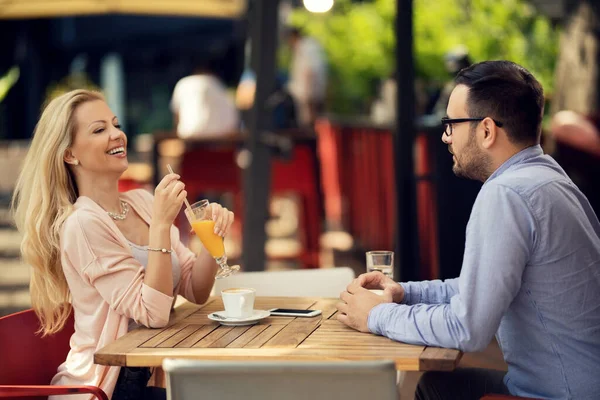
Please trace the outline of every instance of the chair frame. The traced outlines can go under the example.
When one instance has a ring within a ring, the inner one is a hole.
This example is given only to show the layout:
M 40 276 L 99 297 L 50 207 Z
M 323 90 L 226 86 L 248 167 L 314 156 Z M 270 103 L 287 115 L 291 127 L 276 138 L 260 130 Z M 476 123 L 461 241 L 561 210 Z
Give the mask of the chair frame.
M 5 344 L 0 347 L 5 347 L 18 344 L 11 336 L 19 336 L 19 330 L 22 334 L 17 340 L 29 341 L 30 343 L 37 342 L 38 347 L 69 348 L 69 340 L 74 330 L 74 323 L 73 314 L 70 315 L 63 329 L 58 333 L 50 336 L 42 337 L 35 333 L 39 327 L 39 321 L 33 310 L 29 309 L 2 317 L 0 317 L 0 327 L 12 324 L 18 324 L 17 332 L 10 332 L 5 329 L 0 332 L 0 341 Z M 6 380 L 11 379 L 7 369 L 0 371 L 0 398 L 45 397 L 53 395 L 63 395 L 90 394 L 101 400 L 108 400 L 106 393 L 98 387 L 86 385 L 61 385 L 39 384 L 43 382 L 26 382 L 28 379 L 23 379 L 18 382 L 11 382 L 16 384 L 7 384 Z M 51 364 L 63 362 L 56 359 L 57 355 L 55 353 L 48 356 L 47 369 L 59 367 Z M 20 365 L 22 370 L 27 366 Z M 34 328 L 26 332 L 26 328 Z M 65 360 L 67 354 L 63 354 Z

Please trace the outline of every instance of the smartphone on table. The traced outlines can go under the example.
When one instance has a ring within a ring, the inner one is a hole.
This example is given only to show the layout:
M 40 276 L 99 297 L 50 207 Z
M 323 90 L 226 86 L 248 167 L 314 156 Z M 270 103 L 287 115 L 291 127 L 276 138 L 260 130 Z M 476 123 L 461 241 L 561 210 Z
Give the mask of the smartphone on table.
M 273 316 L 278 316 L 301 317 L 312 317 L 317 316 L 321 314 L 321 310 L 299 309 L 292 309 L 274 308 L 269 310 L 272 317 Z

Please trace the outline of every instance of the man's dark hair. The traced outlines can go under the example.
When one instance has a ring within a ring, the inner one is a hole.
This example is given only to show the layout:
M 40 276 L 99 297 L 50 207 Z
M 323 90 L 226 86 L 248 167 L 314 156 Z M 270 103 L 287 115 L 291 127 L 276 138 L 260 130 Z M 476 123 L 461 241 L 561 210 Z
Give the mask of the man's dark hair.
M 540 141 L 542 117 L 544 108 L 544 98 L 542 86 L 531 73 L 519 65 L 509 61 L 487 61 L 475 64 L 460 71 L 455 79 L 456 85 L 466 85 L 469 89 L 467 104 L 467 110 L 470 118 L 489 117 L 502 123 L 510 141 L 516 144 L 536 144 Z

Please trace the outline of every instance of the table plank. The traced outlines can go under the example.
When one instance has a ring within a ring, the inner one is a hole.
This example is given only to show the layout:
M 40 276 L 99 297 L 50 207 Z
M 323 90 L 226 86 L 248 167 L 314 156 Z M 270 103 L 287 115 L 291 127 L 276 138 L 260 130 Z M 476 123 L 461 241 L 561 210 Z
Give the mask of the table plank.
M 277 324 L 279 325 L 269 325 L 265 330 L 260 333 L 245 346 L 243 347 L 246 349 L 259 348 L 261 347 L 274 336 L 282 330 L 286 325 Z
M 320 299 L 310 306 L 310 309 L 314 309 L 321 310 L 323 319 L 328 319 L 334 315 L 337 311 L 335 305 L 340 300 L 336 299 Z
M 336 319 L 332 319 L 330 318 L 331 319 L 323 320 L 321 324 L 321 329 L 323 330 L 342 331 L 357 332 L 357 331 L 353 329 L 342 323 Z
M 342 347 L 361 346 L 387 348 L 392 349 L 396 349 L 402 346 L 407 346 L 411 348 L 415 348 L 415 346 L 397 342 L 382 336 L 378 336 L 368 333 L 364 333 L 353 330 L 337 331 L 327 330 L 321 325 L 302 343 L 297 347 L 302 348 L 322 348 L 326 349 L 336 347 Z M 425 346 L 420 346 L 420 352 L 424 350 Z
M 156 346 L 156 347 L 167 348 L 175 347 L 200 329 L 201 329 L 203 325 L 190 324 L 192 325 L 187 325 L 182 329 L 178 332 L 166 340 Z
M 269 327 L 269 325 L 258 324 L 253 326 L 225 347 L 232 348 L 243 348 Z
M 218 326 L 218 327 L 192 346 L 192 348 L 200 348 L 209 347 L 213 343 L 229 332 L 233 329 L 232 327 L 222 326 Z
M 124 336 L 104 347 L 95 353 L 94 360 L 95 364 L 122 366 L 126 366 L 126 359 L 125 355 L 150 339 L 159 334 L 163 330 L 140 327 L 128 333 Z M 185 302 L 172 311 L 167 328 L 178 323 L 197 310 L 202 306 L 194 304 L 189 302 Z M 213 300 L 210 300 L 206 303 L 208 304 Z
M 244 333 L 251 327 L 247 326 L 239 326 L 237 327 L 233 327 L 233 329 L 211 344 L 207 347 L 216 348 L 221 348 L 226 347 Z
M 292 322 L 295 318 L 293 317 L 274 316 L 263 319 L 259 323 L 259 324 L 268 325 L 287 325 Z
M 285 347 L 296 347 L 306 339 L 321 323 L 325 319 L 334 314 L 336 310 L 335 306 L 337 299 L 317 299 L 306 308 L 322 310 L 322 315 L 310 318 L 302 317 L 298 317 L 294 319 L 284 328 L 266 343 L 262 346 L 266 348 Z
M 263 348 L 244 348 L 242 352 L 236 348 L 221 348 L 161 349 L 139 348 L 127 354 L 127 366 L 160 366 L 165 358 L 174 358 L 197 359 L 220 361 L 228 360 L 233 361 L 265 361 L 269 360 L 288 361 L 340 361 L 363 360 L 393 360 L 398 370 L 413 371 L 419 371 L 418 355 L 423 351 L 413 349 L 402 352 L 390 353 L 388 349 L 379 350 L 375 349 L 331 349 L 327 350 L 319 349 Z
M 419 357 L 419 369 L 422 371 L 428 371 L 432 370 L 441 371 L 451 371 L 456 368 L 463 354 L 459 350 L 442 348 L 427 347 Z
M 211 312 L 207 313 L 202 310 L 199 311 L 187 317 L 185 321 L 189 324 L 204 325 L 217 325 L 219 324 L 209 319 L 207 316 Z
M 148 366 L 160 366 L 164 358 L 186 358 L 210 360 L 305 360 L 315 361 L 372 360 L 392 359 L 399 370 L 411 371 L 426 370 L 451 370 L 455 368 L 462 354 L 459 350 L 431 348 L 400 343 L 381 336 L 358 332 L 346 326 L 335 319 L 337 299 L 265 297 L 256 299 L 256 309 L 285 308 L 322 309 L 322 315 L 310 318 L 300 317 L 269 317 L 252 326 L 234 327 L 223 326 L 207 318 L 208 313 L 223 310 L 221 298 L 213 297 L 205 305 L 199 306 L 188 303 L 180 304 L 172 314 L 168 326 L 162 329 L 138 328 L 97 352 L 95 358 L 95 363 L 107 365 Z
M 189 336 L 185 339 L 173 347 L 180 348 L 189 348 L 191 347 L 220 326 L 217 324 L 210 324 L 208 325 L 189 325 L 192 326 L 199 326 L 200 328 L 195 331 Z
M 141 347 L 147 347 L 151 348 L 156 347 L 163 342 L 167 340 L 174 335 L 186 327 L 189 324 L 181 322 L 174 325 L 161 330 L 161 332 L 156 335 L 149 340 L 138 346 Z
M 319 325 L 322 319 L 320 315 L 316 317 L 308 318 L 301 317 L 296 319 L 287 325 L 264 345 L 265 348 L 282 347 L 295 348 L 307 338 Z

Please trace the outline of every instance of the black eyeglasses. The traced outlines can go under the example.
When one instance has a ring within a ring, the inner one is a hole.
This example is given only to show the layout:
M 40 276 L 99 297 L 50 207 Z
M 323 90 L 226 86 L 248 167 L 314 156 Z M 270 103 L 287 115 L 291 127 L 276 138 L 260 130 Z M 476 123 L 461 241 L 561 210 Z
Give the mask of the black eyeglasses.
M 440 120 L 444 129 L 444 133 L 448 136 L 452 136 L 452 124 L 481 121 L 486 118 L 449 118 L 445 117 Z M 503 123 L 499 121 L 492 119 L 492 120 L 498 127 L 502 127 Z

